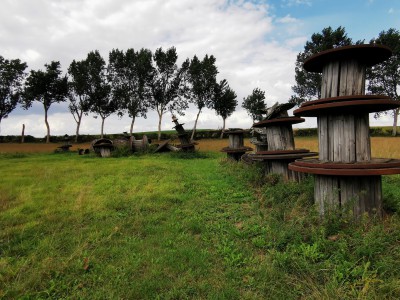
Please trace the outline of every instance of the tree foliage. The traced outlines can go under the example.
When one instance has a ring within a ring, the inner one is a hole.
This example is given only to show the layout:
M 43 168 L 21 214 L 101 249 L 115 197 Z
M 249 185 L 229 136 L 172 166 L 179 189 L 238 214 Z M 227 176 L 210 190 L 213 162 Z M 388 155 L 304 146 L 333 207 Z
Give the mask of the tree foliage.
M 68 81 L 67 76 L 62 76 L 60 61 L 53 61 L 49 64 L 45 64 L 46 71 L 38 70 L 39 71 L 32 70 L 26 80 L 24 95 L 24 102 L 23 107 L 26 109 L 30 107 L 33 101 L 38 101 L 43 105 L 45 114 L 45 122 L 47 129 L 46 143 L 50 143 L 50 127 L 48 121 L 48 111 L 53 103 L 57 103 L 65 101 L 68 95 Z
M 107 76 L 106 70 L 107 70 L 105 61 L 97 50 L 91 52 L 87 55 L 86 62 L 85 62 L 87 70 L 86 77 L 87 75 L 87 93 L 90 104 L 90 111 L 100 116 L 102 120 L 101 131 L 101 138 L 103 138 L 104 132 L 104 123 L 106 118 L 117 111 L 118 107 L 118 103 L 112 99 L 111 94 L 111 87 L 108 81 Z
M 77 61 L 73 60 L 68 69 L 69 79 L 69 92 L 68 96 L 69 102 L 69 109 L 77 125 L 76 130 L 75 142 L 78 142 L 79 130 L 81 123 L 83 115 L 88 113 L 90 109 L 90 103 L 88 94 L 87 77 L 87 68 L 86 61 Z
M 371 44 L 380 44 L 385 45 L 391 48 L 394 54 L 387 60 L 367 70 L 368 87 L 368 91 L 374 94 L 384 94 L 392 98 L 393 100 L 400 101 L 400 32 L 392 27 L 390 30 L 380 32 L 379 36 L 370 41 Z M 392 111 L 393 119 L 393 135 L 397 135 L 397 120 L 400 109 L 396 109 Z
M 203 60 L 199 60 L 196 55 L 195 55 L 191 61 L 188 71 L 188 80 L 190 84 L 191 88 L 191 100 L 195 105 L 198 110 L 194 126 L 192 133 L 191 139 L 193 139 L 196 129 L 199 116 L 201 113 L 202 109 L 206 107 L 210 108 L 212 105 L 212 100 L 214 96 L 215 87 L 216 83 L 216 77 L 218 73 L 218 70 L 215 64 L 216 60 L 213 55 L 210 56 L 206 55 Z
M 152 55 L 151 51 L 147 49 L 142 49 L 138 52 L 131 48 L 124 52 L 117 49 L 110 52 L 109 59 L 108 74 L 112 89 L 113 100 L 120 104 L 120 109 L 127 112 L 132 119 L 130 130 L 131 137 L 135 120 L 135 118 L 140 116 L 146 118 L 146 114 L 148 110 L 149 104 L 147 100 L 150 95 L 148 87 L 152 77 L 152 67 L 151 63 Z
M 348 37 L 344 27 L 341 26 L 334 30 L 330 27 L 325 28 L 319 33 L 315 33 L 311 36 L 311 40 L 305 43 L 304 50 L 297 55 L 295 67 L 295 77 L 296 85 L 291 88 L 295 94 L 291 97 L 290 101 L 299 105 L 304 102 L 312 99 L 321 97 L 321 74 L 309 72 L 305 71 L 303 67 L 304 61 L 313 55 L 322 51 L 334 48 L 353 44 L 352 39 Z M 362 41 L 357 41 L 356 44 L 362 43 Z
M 150 97 L 149 101 L 150 107 L 156 111 L 159 117 L 158 130 L 158 140 L 161 136 L 161 124 L 163 115 L 168 111 L 174 111 L 183 116 L 183 112 L 188 106 L 188 100 L 187 71 L 189 67 L 189 61 L 188 59 L 183 62 L 181 67 L 178 67 L 177 62 L 178 56 L 175 48 L 173 47 L 165 51 L 161 48 L 158 48 L 153 55 L 152 79 L 149 85 L 150 89 Z
M 264 102 L 265 98 L 265 92 L 259 89 L 260 88 L 254 88 L 252 94 L 251 94 L 245 98 L 243 100 L 242 106 L 252 118 L 253 122 L 257 121 L 256 120 L 260 121 L 262 118 L 261 111 L 266 108 L 266 103 Z
M 226 120 L 235 110 L 238 103 L 236 99 L 237 97 L 236 93 L 229 87 L 228 83 L 225 79 L 219 82 L 221 83 L 215 85 L 214 90 L 214 96 L 212 106 L 212 108 L 217 112 L 215 113 L 223 118 L 223 125 L 221 135 L 221 139 L 225 130 L 225 126 Z
M 4 119 L 7 118 L 10 113 L 14 110 L 21 99 L 22 85 L 24 79 L 26 74 L 24 72 L 28 65 L 18 59 L 7 60 L 0 56 L 0 125 L 3 118 Z

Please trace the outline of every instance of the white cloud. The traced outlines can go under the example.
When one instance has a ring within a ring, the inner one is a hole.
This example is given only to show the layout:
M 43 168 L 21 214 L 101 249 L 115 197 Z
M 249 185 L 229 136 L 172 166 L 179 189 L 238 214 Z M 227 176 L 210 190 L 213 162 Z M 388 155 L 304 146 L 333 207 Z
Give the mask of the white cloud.
M 279 19 L 277 19 L 278 24 L 279 23 L 281 23 L 285 24 L 290 23 L 294 23 L 298 21 L 298 19 L 291 17 L 291 15 L 289 14 L 284 17 Z

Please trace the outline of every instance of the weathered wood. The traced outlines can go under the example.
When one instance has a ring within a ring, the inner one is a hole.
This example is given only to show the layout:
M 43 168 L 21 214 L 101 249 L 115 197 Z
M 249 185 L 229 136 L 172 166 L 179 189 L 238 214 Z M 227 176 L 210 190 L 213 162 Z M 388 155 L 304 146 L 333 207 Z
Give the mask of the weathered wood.
M 265 173 L 268 174 L 277 174 L 281 175 L 284 179 L 285 180 L 300 182 L 302 180 L 306 177 L 306 174 L 297 172 L 290 170 L 289 171 L 288 164 L 292 161 L 290 160 L 273 160 L 271 161 L 266 161 L 265 164 Z
M 339 96 L 354 95 L 361 95 L 365 93 L 365 78 L 366 70 L 365 65 L 360 63 L 356 60 L 348 60 L 340 62 L 340 66 L 339 91 Z
M 146 135 L 143 135 L 143 138 L 140 140 L 133 139 L 131 142 L 132 144 L 132 150 L 135 151 L 146 151 L 148 149 L 149 145 L 149 141 Z
M 244 142 L 243 133 L 234 134 L 230 133 L 229 136 L 229 148 L 235 149 L 244 147 Z
M 369 122 L 369 118 L 368 114 L 364 115 L 357 115 L 355 118 L 356 141 L 356 160 L 359 161 L 367 161 L 371 159 L 371 147 L 370 143 Z
M 291 125 L 283 125 L 279 126 L 270 126 L 266 128 L 268 148 L 269 151 L 280 150 L 294 150 L 294 142 L 293 131 Z
M 339 78 L 340 62 L 333 62 L 331 63 L 326 65 L 323 69 L 322 77 L 321 92 L 321 98 L 325 98 L 334 97 L 338 96 L 339 92 Z
M 318 118 L 317 123 L 318 129 L 319 149 L 319 156 L 320 160 L 327 161 L 329 160 L 329 149 L 330 149 L 328 136 L 329 138 L 329 129 L 328 124 L 329 126 L 329 120 L 328 116 L 324 115 Z
M 23 124 L 22 127 L 21 139 L 21 143 L 24 143 L 25 131 L 25 124 Z
M 107 147 L 108 148 L 104 148 L 102 147 L 99 149 L 101 157 L 110 157 L 111 153 L 111 149 Z
M 369 117 L 367 113 L 361 114 L 347 114 L 323 115 L 318 118 L 319 160 L 324 161 L 351 163 L 371 160 L 369 129 Z M 370 212 L 381 207 L 381 190 L 380 176 L 364 177 L 343 177 L 337 176 L 315 175 L 315 198 L 322 216 L 328 210 L 344 206 L 352 201 L 354 213 L 357 217 L 365 212 Z M 323 67 L 322 75 L 321 98 L 355 95 L 363 95 L 365 88 L 365 65 L 354 59 L 330 62 Z

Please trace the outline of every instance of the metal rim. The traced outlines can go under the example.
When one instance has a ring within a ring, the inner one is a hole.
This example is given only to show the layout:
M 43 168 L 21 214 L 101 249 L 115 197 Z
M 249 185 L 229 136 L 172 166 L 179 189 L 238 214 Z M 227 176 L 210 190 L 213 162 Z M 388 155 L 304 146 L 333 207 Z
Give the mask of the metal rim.
M 304 102 L 301 106 L 301 107 L 305 107 L 313 105 L 326 103 L 335 102 L 339 102 L 353 100 L 378 100 L 376 99 L 385 100 L 391 100 L 391 98 L 387 96 L 383 95 L 350 95 L 348 96 L 344 96 L 332 97 L 320 99 Z
M 400 174 L 400 167 L 394 168 L 383 168 L 375 169 L 377 168 L 347 169 L 337 169 L 317 168 L 301 166 L 297 162 L 293 162 L 289 164 L 289 169 L 296 172 L 313 174 L 318 175 L 344 176 L 368 176 L 385 175 L 389 175 Z
M 335 48 L 320 52 L 310 57 L 305 61 L 303 66 L 306 71 L 310 72 L 314 72 L 321 73 L 324 66 L 333 61 L 355 59 L 361 63 L 365 64 L 367 66 L 372 66 L 376 64 L 380 63 L 388 59 L 392 55 L 392 51 L 389 47 L 381 45 L 373 44 L 365 44 L 363 45 L 356 45 L 340 47 Z
M 313 105 L 302 107 L 292 112 L 296 115 L 307 116 L 312 116 L 316 117 L 321 115 L 332 114 L 355 114 L 376 112 L 388 110 L 400 107 L 400 103 L 394 100 L 380 99 L 376 99 L 372 100 L 357 100 L 349 101 L 333 102 Z
M 398 159 L 375 158 L 365 162 L 345 163 L 339 162 L 321 161 L 317 159 L 296 160 L 295 164 L 302 167 L 312 168 L 335 169 L 372 169 L 395 168 L 400 168 L 400 160 Z
M 249 154 L 249 157 L 254 158 L 258 160 L 294 160 L 305 157 L 317 156 L 319 154 L 316 152 L 309 152 L 307 153 L 303 153 L 283 154 L 273 154 L 265 155 L 253 154 Z
M 282 118 L 279 118 L 268 120 L 261 121 L 253 124 L 253 127 L 265 127 L 283 123 L 289 125 L 294 124 L 301 123 L 305 121 L 305 119 L 298 117 L 286 117 Z
M 311 151 L 307 149 L 295 149 L 293 150 L 281 150 L 261 151 L 254 153 L 257 155 L 269 155 L 274 154 L 272 155 L 279 154 L 293 154 L 308 153 Z

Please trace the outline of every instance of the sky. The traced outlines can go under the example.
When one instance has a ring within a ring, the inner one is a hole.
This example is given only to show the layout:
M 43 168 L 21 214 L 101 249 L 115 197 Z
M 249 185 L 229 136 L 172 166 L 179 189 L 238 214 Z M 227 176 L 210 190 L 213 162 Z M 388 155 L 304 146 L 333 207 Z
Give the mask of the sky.
M 227 120 L 227 128 L 251 128 L 252 120 L 241 107 L 242 101 L 257 87 L 265 92 L 267 106 L 272 106 L 275 102 L 286 103 L 293 93 L 291 87 L 295 85 L 294 74 L 296 57 L 312 34 L 330 26 L 334 29 L 340 26 L 345 27 L 348 36 L 354 40 L 363 40 L 367 43 L 381 32 L 393 28 L 400 29 L 400 1 L 396 0 L 176 0 L 2 0 L 2 8 L 0 12 L 0 55 L 7 59 L 19 58 L 28 64 L 28 70 L 44 69 L 44 64 L 59 60 L 65 73 L 72 60 L 84 60 L 90 51 L 98 50 L 106 60 L 111 49 L 121 50 L 147 48 L 153 51 L 160 47 L 165 48 L 176 47 L 180 62 L 195 55 L 201 58 L 206 54 L 215 56 L 219 73 L 217 79 L 226 79 L 237 95 L 238 105 L 236 111 Z M 0 135 L 21 135 L 22 123 L 26 125 L 25 134 L 41 137 L 46 135 L 43 106 L 36 102 L 30 109 L 16 108 L 7 119 L 2 119 Z M 52 135 L 74 135 L 76 124 L 65 103 L 51 105 L 49 112 L 49 122 Z M 129 130 L 131 120 L 126 116 L 120 118 L 115 115 L 105 119 L 105 133 L 121 133 Z M 198 128 L 218 129 L 222 127 L 222 119 L 213 111 L 205 109 L 199 117 Z M 157 131 L 158 117 L 155 112 L 149 112 L 147 119 L 136 118 L 134 132 Z M 101 120 L 90 114 L 83 117 L 80 134 L 100 134 Z M 188 131 L 193 127 L 197 111 L 193 104 L 179 120 Z M 390 116 L 376 120 L 370 115 L 371 126 L 392 124 Z M 172 130 L 171 114 L 167 113 L 163 118 L 162 129 Z M 316 127 L 316 118 L 308 118 L 296 127 Z

